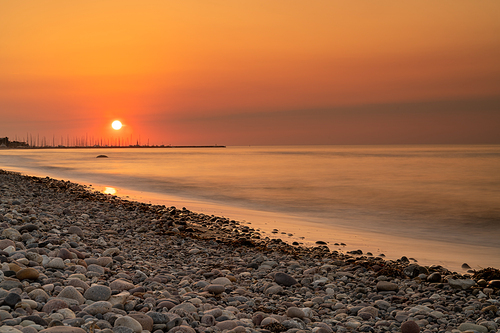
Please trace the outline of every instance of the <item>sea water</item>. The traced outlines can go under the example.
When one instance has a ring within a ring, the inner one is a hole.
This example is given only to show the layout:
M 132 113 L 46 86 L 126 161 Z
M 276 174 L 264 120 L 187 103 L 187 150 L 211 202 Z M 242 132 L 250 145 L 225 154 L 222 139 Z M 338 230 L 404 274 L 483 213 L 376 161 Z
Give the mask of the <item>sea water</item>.
M 364 236 L 347 240 L 352 244 L 376 247 L 385 240 L 387 252 L 391 244 L 398 247 L 397 237 L 410 249 L 433 246 L 428 244 L 453 244 L 438 251 L 472 253 L 468 260 L 500 267 L 500 145 L 426 145 L 422 146 L 285 146 L 206 148 L 144 148 L 0 150 L 0 168 L 31 174 L 92 184 L 98 190 L 138 193 L 147 200 L 164 195 L 183 205 L 196 202 L 195 207 L 185 207 L 192 210 L 219 213 L 231 218 L 231 212 L 241 219 L 245 210 L 250 220 L 258 225 L 264 217 L 273 216 L 265 222 L 270 232 L 274 225 L 304 233 L 304 241 L 313 242 L 306 238 L 310 228 L 298 228 L 312 222 L 321 229 L 318 235 L 332 243 L 345 241 L 335 236 L 337 230 L 356 230 Z M 285 240 L 289 231 L 279 235 Z M 439 262 L 439 253 L 431 250 Z M 109 158 L 95 158 L 103 153 Z M 369 245 L 371 238 L 378 243 Z

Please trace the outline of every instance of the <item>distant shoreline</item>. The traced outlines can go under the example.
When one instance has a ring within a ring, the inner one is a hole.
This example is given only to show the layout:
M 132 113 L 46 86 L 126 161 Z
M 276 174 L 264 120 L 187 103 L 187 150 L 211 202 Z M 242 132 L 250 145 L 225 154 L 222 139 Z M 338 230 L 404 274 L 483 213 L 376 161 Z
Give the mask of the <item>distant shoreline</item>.
M 46 147 L 4 147 L 0 149 L 22 150 L 33 149 L 105 149 L 128 148 L 126 149 L 135 148 L 227 148 L 223 145 L 198 145 L 174 146 L 168 145 L 170 146 L 78 146 Z

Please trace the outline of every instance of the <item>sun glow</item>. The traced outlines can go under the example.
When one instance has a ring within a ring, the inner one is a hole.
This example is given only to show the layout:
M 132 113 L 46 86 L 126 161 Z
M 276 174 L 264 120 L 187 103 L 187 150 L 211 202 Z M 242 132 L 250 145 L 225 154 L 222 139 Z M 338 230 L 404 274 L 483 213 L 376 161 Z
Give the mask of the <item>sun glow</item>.
M 114 130 L 118 130 L 122 128 L 122 123 L 120 121 L 116 120 L 111 124 L 111 125 Z

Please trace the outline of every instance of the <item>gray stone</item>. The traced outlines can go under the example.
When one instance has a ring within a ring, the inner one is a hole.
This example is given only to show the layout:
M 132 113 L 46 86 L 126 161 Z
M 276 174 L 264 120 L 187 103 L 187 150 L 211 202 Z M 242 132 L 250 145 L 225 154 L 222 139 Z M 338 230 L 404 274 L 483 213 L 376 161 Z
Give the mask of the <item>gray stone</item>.
M 173 307 L 170 311 L 175 313 L 176 310 L 182 310 L 187 312 L 188 313 L 192 313 L 197 312 L 197 309 L 192 303 L 188 302 L 183 302 L 185 303 L 182 303 Z
M 224 285 L 211 284 L 206 287 L 205 290 L 215 295 L 220 294 L 225 291 L 225 289 Z
M 56 257 L 58 258 L 54 258 L 47 263 L 46 266 L 48 268 L 61 269 L 65 269 L 65 265 L 63 260 L 64 259 Z
M 51 299 L 43 306 L 42 311 L 43 312 L 47 313 L 51 313 L 60 309 L 67 308 L 69 307 L 67 302 L 63 300 L 59 299 Z
M 110 311 L 112 307 L 111 303 L 106 301 L 100 301 L 93 303 L 85 307 L 84 311 L 92 315 L 101 314 L 102 314 L 106 313 Z
M 81 294 L 75 287 L 71 286 L 67 286 L 58 294 L 57 298 L 67 298 L 75 300 L 79 303 L 77 304 L 83 304 L 85 301 L 85 299 Z
M 112 293 L 111 289 L 107 286 L 101 285 L 94 285 L 85 291 L 85 292 L 83 296 L 88 300 L 97 301 L 106 301 L 110 298 Z
M 466 331 L 476 331 L 480 333 L 488 333 L 488 329 L 485 326 L 479 325 L 472 323 L 462 323 L 458 328 L 459 330 L 463 332 Z
M 66 326 L 55 326 L 39 331 L 42 333 L 85 333 L 87 332 L 83 329 L 78 327 Z
M 448 284 L 452 287 L 456 289 L 460 289 L 465 290 L 469 289 L 476 285 L 476 283 L 474 280 L 470 279 L 448 279 Z
M 216 285 L 221 285 L 223 286 L 232 284 L 230 280 L 228 278 L 224 277 L 219 277 L 215 279 L 211 282 L 211 284 Z
M 376 286 L 377 290 L 380 291 L 394 291 L 398 290 L 398 285 L 394 283 L 386 281 L 379 281 Z
M 135 319 L 129 316 L 123 316 L 118 318 L 117 318 L 114 323 L 114 327 L 123 326 L 127 327 L 133 330 L 133 332 L 137 333 L 141 333 L 142 331 L 142 327 L 140 323 Z
M 81 238 L 85 237 L 84 236 L 83 230 L 80 227 L 76 226 L 70 226 L 68 229 L 68 233 L 72 234 L 76 234 L 77 235 Z
M 182 325 L 174 327 L 167 332 L 169 333 L 196 333 L 196 332 L 192 327 L 184 325 Z
M 131 283 L 127 281 L 120 279 L 119 279 L 112 281 L 109 285 L 109 286 L 112 290 L 116 290 L 121 291 L 133 289 L 135 286 Z
M 7 228 L 2 231 L 2 237 L 9 239 L 13 241 L 20 241 L 21 239 L 21 235 L 18 230 L 11 228 Z
M 9 305 L 7 306 L 13 307 L 19 302 L 21 301 L 21 297 L 19 294 L 11 292 L 4 298 L 4 304 Z
M 150 316 L 153 320 L 153 323 L 156 324 L 166 324 L 170 321 L 169 320 L 168 316 L 163 313 L 158 312 L 151 311 L 146 313 L 146 315 Z

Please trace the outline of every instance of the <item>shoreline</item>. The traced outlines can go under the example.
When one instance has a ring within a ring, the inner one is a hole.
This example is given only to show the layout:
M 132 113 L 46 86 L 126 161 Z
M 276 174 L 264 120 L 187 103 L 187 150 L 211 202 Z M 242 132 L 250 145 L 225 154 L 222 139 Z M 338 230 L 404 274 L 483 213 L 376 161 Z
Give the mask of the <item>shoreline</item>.
M 483 332 L 498 329 L 500 294 L 500 270 L 491 268 L 464 274 L 454 273 L 439 265 L 422 266 L 405 258 L 391 260 L 354 253 L 331 252 L 323 243 L 312 247 L 290 245 L 275 239 L 268 239 L 250 226 L 228 218 L 192 212 L 188 210 L 127 200 L 96 191 L 89 187 L 66 181 L 28 176 L 0 170 L 1 260 L 0 296 L 3 300 L 0 332 L 33 333 L 46 329 L 43 333 L 85 333 L 85 329 L 105 333 L 128 333 L 144 331 L 177 333 L 248 332 L 328 333 L 353 331 L 372 332 L 461 332 L 471 329 Z
M 108 189 L 122 199 L 170 206 L 174 203 L 180 207 L 186 206 L 190 210 L 201 213 L 226 217 L 237 220 L 244 224 L 259 230 L 264 236 L 281 239 L 289 244 L 295 242 L 309 247 L 314 246 L 316 241 L 326 242 L 329 249 L 344 253 L 355 251 L 375 256 L 383 255 L 383 259 L 396 260 L 405 256 L 422 265 L 439 265 L 460 273 L 466 273 L 467 269 L 461 268 L 465 264 L 477 270 L 489 267 L 500 267 L 500 248 L 491 246 L 486 243 L 477 244 L 465 243 L 435 236 L 428 232 L 421 233 L 409 232 L 403 230 L 383 232 L 383 228 L 373 228 L 364 221 L 357 221 L 354 228 L 341 221 L 335 221 L 331 224 L 323 219 L 309 216 L 264 211 L 195 199 L 153 192 L 148 192 L 118 187 L 111 187 L 104 183 L 92 181 L 88 179 L 80 179 L 66 178 L 81 184 L 88 185 L 94 191 L 104 192 Z M 15 168 L 15 172 L 32 174 L 43 178 L 47 174 L 54 177 L 51 173 L 31 171 Z
M 303 246 L 314 247 L 317 241 L 326 243 L 330 250 L 345 253 L 356 251 L 376 257 L 382 254 L 383 259 L 396 260 L 404 256 L 411 258 L 412 262 L 427 265 L 438 264 L 451 270 L 462 273 L 466 273 L 467 269 L 462 268 L 464 263 L 477 270 L 487 267 L 500 267 L 500 260 L 498 265 L 491 264 L 491 257 L 486 257 L 484 253 L 492 253 L 493 258 L 500 258 L 493 255 L 500 250 L 491 246 L 466 244 L 438 239 L 428 239 L 424 236 L 416 235 L 387 234 L 376 230 L 366 230 L 361 227 L 351 227 L 340 223 L 333 226 L 324 224 L 324 220 L 307 216 L 300 216 L 276 212 L 270 212 L 201 201 L 156 193 L 110 187 L 100 184 L 93 184 L 91 188 L 101 192 L 111 188 L 118 197 L 128 200 L 158 204 L 170 205 L 173 201 L 176 205 L 189 207 L 190 210 L 206 214 L 227 217 L 254 228 L 268 238 L 278 238 L 289 244 L 298 243 Z M 437 253 L 440 259 L 435 259 Z

